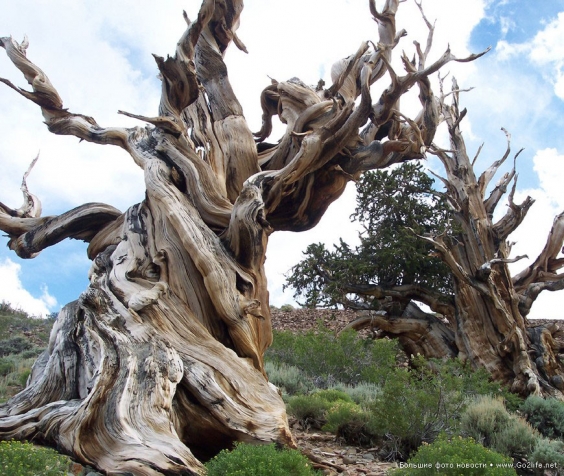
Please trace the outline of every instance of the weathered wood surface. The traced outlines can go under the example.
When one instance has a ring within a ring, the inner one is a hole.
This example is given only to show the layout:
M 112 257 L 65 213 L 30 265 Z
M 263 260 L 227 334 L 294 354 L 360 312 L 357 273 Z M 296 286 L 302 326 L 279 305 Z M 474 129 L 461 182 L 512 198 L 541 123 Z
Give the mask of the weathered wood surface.
M 0 438 L 41 440 L 109 474 L 198 474 L 202 461 L 238 440 L 294 445 L 281 397 L 264 375 L 263 354 L 271 342 L 271 323 L 264 263 L 269 234 L 278 230 L 302 231 L 315 226 L 331 202 L 339 198 L 347 182 L 364 171 L 420 157 L 431 144 L 438 122 L 439 104 L 430 87 L 428 76 L 450 61 L 458 61 L 449 51 L 427 67 L 427 48 L 413 63 L 404 56 L 405 76 L 397 76 L 390 66 L 391 53 L 405 32 L 396 32 L 395 15 L 399 0 L 387 0 L 382 12 L 369 2 L 379 32 L 376 44 L 363 43 L 355 54 L 334 64 L 332 86 L 312 88 L 295 79 L 271 84 L 262 92 L 263 128 L 256 134 L 250 132 L 230 83 L 223 57 L 230 43 L 245 49 L 236 32 L 243 5 L 241 0 L 204 0 L 196 21 L 189 21 L 173 57 L 155 57 L 162 81 L 162 97 L 157 117 L 144 117 L 128 112 L 121 112 L 147 124 L 136 128 L 103 127 L 90 117 L 68 111 L 45 73 L 26 57 L 27 42 L 20 44 L 8 37 L 0 39 L 0 44 L 31 86 L 30 92 L 4 79 L 0 80 L 40 107 L 47 128 L 55 134 L 70 135 L 98 144 L 110 144 L 123 148 L 144 172 L 147 198 L 123 213 L 106 204 L 87 204 L 59 216 L 42 218 L 39 201 L 23 186 L 25 205 L 17 210 L 0 203 L 0 228 L 10 236 L 9 247 L 25 259 L 69 236 L 89 242 L 88 255 L 92 262 L 89 287 L 60 313 L 46 352 L 37 360 L 26 389 L 0 408 Z M 406 120 L 397 109 L 399 98 L 413 86 L 419 87 L 422 109 L 418 118 Z M 275 114 L 288 126 L 278 144 L 265 144 Z M 370 84 L 390 76 L 391 84 L 374 102 L 371 96 Z

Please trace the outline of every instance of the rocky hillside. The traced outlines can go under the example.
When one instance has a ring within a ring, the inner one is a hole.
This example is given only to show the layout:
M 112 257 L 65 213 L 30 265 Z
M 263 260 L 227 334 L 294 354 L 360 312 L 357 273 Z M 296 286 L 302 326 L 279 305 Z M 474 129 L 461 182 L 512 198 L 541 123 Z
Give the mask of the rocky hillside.
M 321 324 L 325 327 L 337 331 L 342 330 L 346 325 L 355 319 L 357 315 L 354 311 L 348 310 L 322 309 L 305 309 L 300 308 L 292 310 L 284 311 L 278 309 L 271 309 L 273 328 L 276 330 L 305 331 L 316 328 Z M 563 342 L 562 349 L 564 349 L 564 320 L 549 320 L 535 319 L 529 321 L 529 327 L 534 327 L 543 325 L 552 327 L 555 326 L 559 328 L 559 332 L 556 332 L 556 338 Z

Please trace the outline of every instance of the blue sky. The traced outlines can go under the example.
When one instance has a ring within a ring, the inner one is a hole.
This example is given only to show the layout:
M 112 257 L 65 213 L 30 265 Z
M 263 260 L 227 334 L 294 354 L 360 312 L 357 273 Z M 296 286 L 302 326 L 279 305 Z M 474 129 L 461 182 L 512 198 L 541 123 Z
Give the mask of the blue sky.
M 462 102 L 470 111 L 463 127 L 471 155 L 482 142 L 486 143 L 477 166 L 481 169 L 501 157 L 506 146 L 501 126 L 512 134 L 512 150 L 525 149 L 518 162 L 520 199 L 530 194 L 537 199 L 522 228 L 511 238 L 518 242 L 514 252 L 534 258 L 542 248 L 554 215 L 564 210 L 564 133 L 564 4 L 564 0 L 545 1 L 426 0 L 422 3 L 430 21 L 437 19 L 433 58 L 440 56 L 448 44 L 458 57 L 492 46 L 492 51 L 473 64 L 451 64 L 443 70 L 456 76 L 461 87 L 475 89 L 463 95 Z M 101 125 L 135 126 L 140 123 L 115 113 L 119 109 L 143 115 L 155 115 L 160 92 L 152 54 L 171 55 L 184 27 L 182 8 L 194 18 L 200 1 L 100 0 L 94 10 L 86 0 L 33 0 L 24 3 L 7 1 L 0 18 L 0 35 L 21 39 L 25 33 L 29 38 L 28 56 L 46 72 L 70 110 L 94 116 Z M 260 129 L 259 94 L 269 82 L 268 75 L 281 81 L 296 76 L 313 85 L 323 74 L 327 83 L 332 62 L 354 52 L 362 40 L 376 40 L 376 28 L 365 0 L 247 0 L 239 35 L 248 47 L 249 56 L 231 48 L 227 56 L 231 79 L 252 128 Z M 58 214 L 88 201 L 103 201 L 124 210 L 143 198 L 143 176 L 123 150 L 80 143 L 75 138 L 54 136 L 45 130 L 39 110 L 7 87 L 0 87 L 0 165 L 0 201 L 16 208 L 21 204 L 20 180 L 30 162 L 40 150 L 40 159 L 29 179 L 30 190 L 42 199 L 45 215 Z M 68 241 L 44 251 L 34 260 L 21 260 L 6 248 L 6 238 L 0 238 L 0 299 L 8 300 L 34 313 L 55 311 L 86 289 L 89 264 L 83 243 Z M 354 206 L 354 186 L 332 207 L 316 229 L 302 234 L 278 233 L 271 237 L 266 263 L 272 304 L 292 303 L 291 292 L 282 293 L 283 274 L 299 260 L 308 243 L 322 240 L 329 246 L 342 236 L 351 243 L 356 239 L 356 229 L 347 223 Z M 403 48 L 410 56 L 413 52 L 412 40 L 426 41 L 426 29 L 412 0 L 400 4 L 398 27 L 408 29 L 408 35 L 397 48 L 396 57 Z M 559 317 L 558 310 L 564 300 L 564 295 L 539 300 L 535 317 Z M 0 75 L 24 87 L 26 83 L 0 50 Z M 410 113 L 416 113 L 416 102 L 408 99 L 403 104 Z M 440 165 L 430 157 L 427 165 L 440 174 Z M 526 265 L 519 262 L 514 271 Z

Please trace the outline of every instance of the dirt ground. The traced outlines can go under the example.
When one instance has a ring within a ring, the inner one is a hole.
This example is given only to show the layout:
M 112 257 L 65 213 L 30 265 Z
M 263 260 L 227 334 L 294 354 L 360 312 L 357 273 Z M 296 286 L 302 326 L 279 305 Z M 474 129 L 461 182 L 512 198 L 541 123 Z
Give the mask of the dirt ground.
M 322 432 L 307 432 L 293 428 L 293 435 L 297 441 L 299 450 L 310 458 L 315 467 L 327 475 L 342 475 L 351 476 L 355 475 L 372 476 L 381 476 L 386 475 L 388 470 L 397 467 L 396 463 L 383 462 L 378 460 L 377 453 L 378 448 L 362 448 L 340 444 L 333 434 Z

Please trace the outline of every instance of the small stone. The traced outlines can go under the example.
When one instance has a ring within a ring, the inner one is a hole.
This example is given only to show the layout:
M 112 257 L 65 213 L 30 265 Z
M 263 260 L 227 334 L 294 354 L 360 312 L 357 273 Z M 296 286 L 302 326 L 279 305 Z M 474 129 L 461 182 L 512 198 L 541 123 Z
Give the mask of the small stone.
M 353 458 L 349 456 L 345 455 L 342 459 L 343 459 L 343 464 L 356 464 L 356 458 Z
M 85 469 L 81 464 L 74 462 L 72 464 L 71 462 L 70 473 L 74 476 L 76 476 L 84 473 Z
M 375 459 L 374 457 L 375 456 L 369 453 L 365 453 L 367 454 L 363 454 L 362 457 L 363 459 L 371 461 Z

